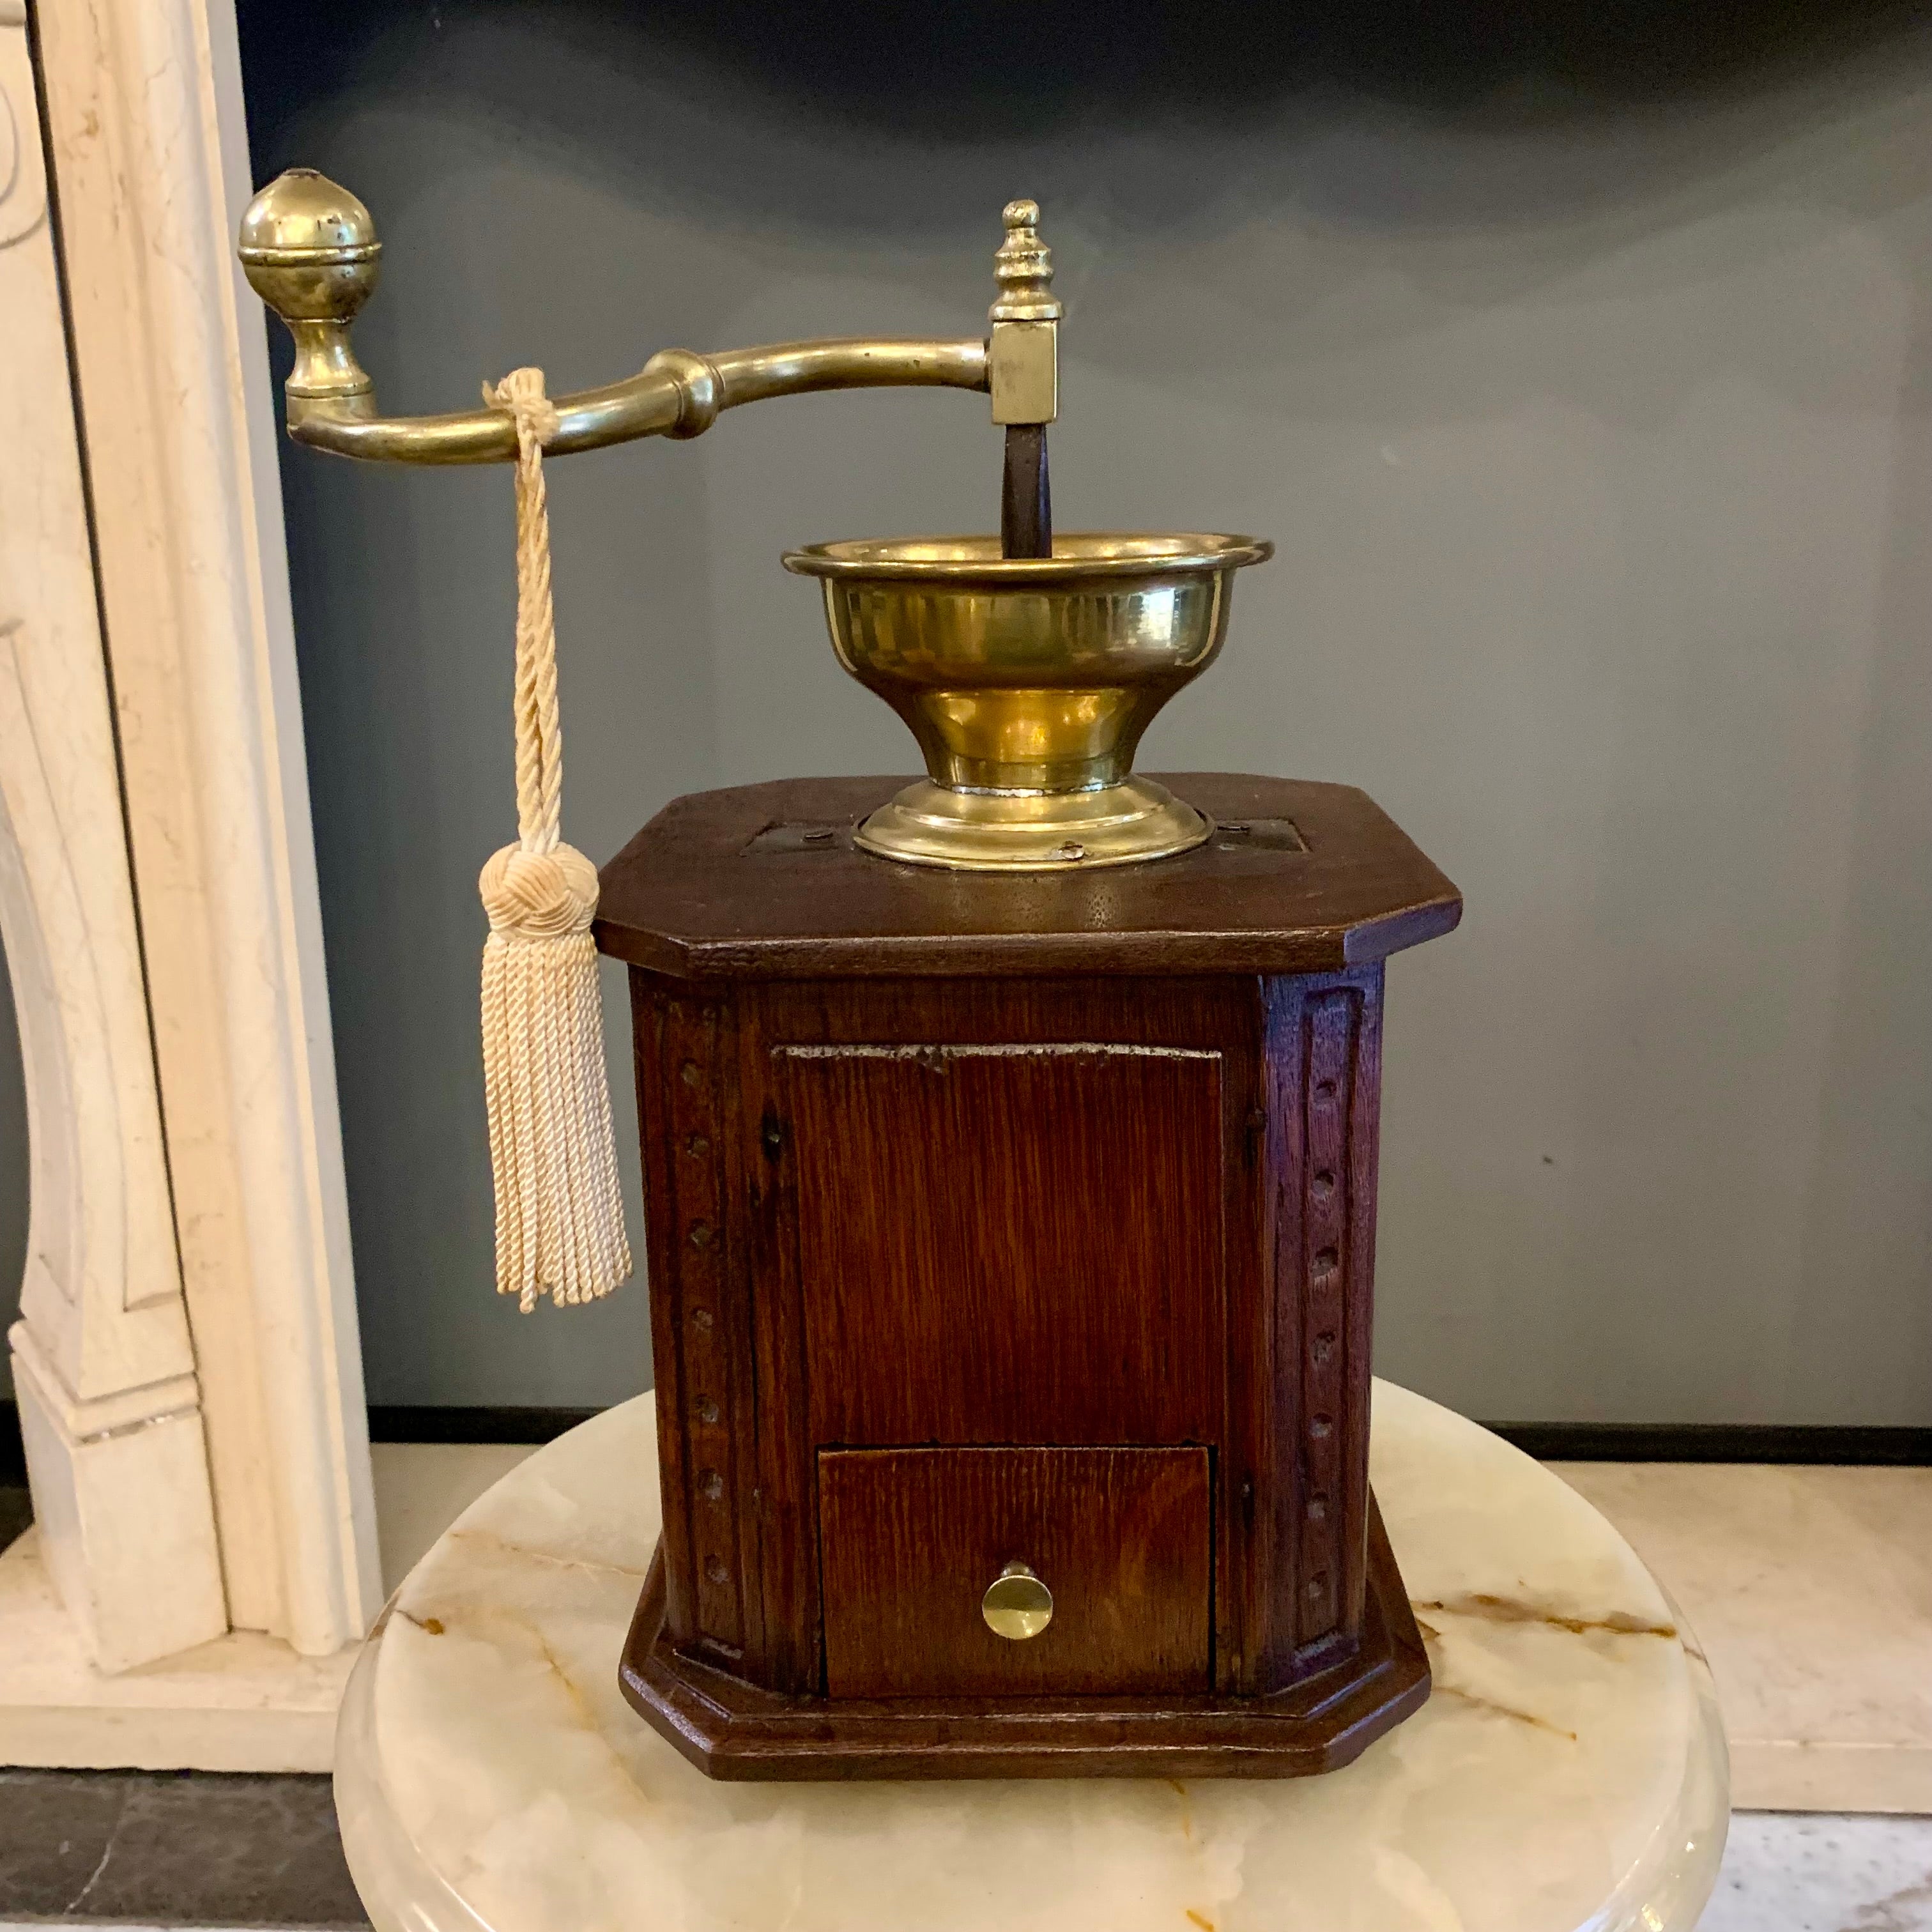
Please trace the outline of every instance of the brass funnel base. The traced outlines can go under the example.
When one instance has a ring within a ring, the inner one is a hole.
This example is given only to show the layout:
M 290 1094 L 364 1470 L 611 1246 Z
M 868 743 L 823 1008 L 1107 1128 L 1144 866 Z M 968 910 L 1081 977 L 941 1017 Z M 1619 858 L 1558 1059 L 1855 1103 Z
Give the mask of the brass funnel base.
M 871 816 L 856 836 L 863 850 L 905 862 L 977 871 L 1038 871 L 1159 859 L 1204 842 L 1210 828 L 1202 814 L 1131 771 L 1143 730 L 1167 700 L 1211 663 L 1224 638 L 1234 572 L 1269 556 L 1271 547 L 1247 538 L 1195 534 L 1060 533 L 1049 558 L 1004 558 L 996 537 L 957 537 L 833 543 L 787 554 L 787 568 L 821 580 L 833 646 L 846 670 L 894 708 L 918 739 L 928 776 Z
M 1080 792 L 1042 792 L 1016 794 L 963 791 L 921 779 L 866 818 L 854 837 L 860 848 L 902 862 L 964 870 L 1045 870 L 1118 865 L 1172 855 L 1203 843 L 1213 830 L 1209 818 L 1151 780 L 1132 776 L 1121 782 Z

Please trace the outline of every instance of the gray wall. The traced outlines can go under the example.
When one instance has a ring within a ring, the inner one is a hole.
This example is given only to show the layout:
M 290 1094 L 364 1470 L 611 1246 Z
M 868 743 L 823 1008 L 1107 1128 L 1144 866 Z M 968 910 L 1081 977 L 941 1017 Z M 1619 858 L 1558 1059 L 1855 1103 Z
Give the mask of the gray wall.
M 384 284 L 358 336 L 392 409 L 464 406 L 482 378 L 533 360 L 559 391 L 632 370 L 658 345 L 724 346 L 812 333 L 976 328 L 1003 200 L 1037 195 L 1070 311 L 1054 475 L 1062 525 L 1251 530 L 1276 539 L 1278 560 L 1244 580 L 1222 662 L 1150 735 L 1144 766 L 1213 764 L 1360 783 L 1465 889 L 1462 930 L 1391 967 L 1378 1361 L 1384 1372 L 1490 1418 L 1932 1424 L 1932 984 L 1928 898 L 1932 586 L 1932 37 L 1877 10 L 1792 4 L 1720 31 L 1669 7 L 1480 9 L 1366 10 L 1292 44 L 1270 37 L 1278 9 L 1133 2 L 1082 50 L 1095 9 L 694 8 L 671 20 L 616 5 L 308 7 L 252 0 L 242 10 L 258 176 L 306 160 L 365 196 L 387 242 Z M 585 1403 L 621 1396 L 648 1375 L 644 1296 L 523 1321 L 490 1294 L 488 1182 L 476 1040 L 476 867 L 510 832 L 511 496 L 507 472 L 385 473 L 291 451 L 284 469 L 368 1376 L 375 1400 Z M 600 859 L 676 792 L 785 774 L 908 768 L 910 742 L 830 661 L 812 590 L 776 561 L 800 539 L 988 526 L 998 451 L 976 398 L 886 395 L 800 400 L 730 418 L 704 440 L 575 458 L 551 471 L 571 836 Z

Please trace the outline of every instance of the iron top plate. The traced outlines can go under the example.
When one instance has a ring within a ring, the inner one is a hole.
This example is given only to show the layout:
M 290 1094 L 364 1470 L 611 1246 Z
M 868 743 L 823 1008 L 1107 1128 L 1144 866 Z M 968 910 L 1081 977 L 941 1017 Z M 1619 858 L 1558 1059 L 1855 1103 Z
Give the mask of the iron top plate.
M 1194 850 L 1140 864 L 1004 875 L 949 872 L 898 863 L 855 848 L 852 830 L 908 782 L 904 776 L 797 779 L 691 794 L 672 801 L 602 869 L 596 939 L 608 956 L 687 979 L 1109 974 L 1154 975 L 1327 971 L 1371 962 L 1451 930 L 1462 913 L 1460 892 L 1370 797 L 1353 787 L 1232 773 L 1160 775 L 1160 782 L 1215 821 L 1216 834 Z

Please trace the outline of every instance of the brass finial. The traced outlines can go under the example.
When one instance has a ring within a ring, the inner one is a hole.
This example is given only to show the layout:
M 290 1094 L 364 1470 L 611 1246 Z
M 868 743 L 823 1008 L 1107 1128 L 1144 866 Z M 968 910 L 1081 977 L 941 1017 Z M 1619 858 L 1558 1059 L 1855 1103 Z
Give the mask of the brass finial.
M 1038 233 L 1040 213 L 1037 202 L 1022 198 L 1007 203 L 1002 213 L 1006 233 L 996 255 L 995 274 L 1001 292 L 988 313 L 991 322 L 1058 321 L 1064 314 L 1063 304 L 1051 294 L 1050 286 L 1053 274 L 1051 252 Z
M 297 168 L 283 173 L 256 195 L 244 214 L 238 238 L 238 254 L 250 285 L 288 326 L 296 346 L 296 364 L 286 385 L 292 427 L 302 403 L 323 398 L 346 404 L 372 394 L 373 383 L 356 361 L 349 341 L 349 326 L 376 285 L 382 249 L 370 212 L 356 196 L 313 169 Z

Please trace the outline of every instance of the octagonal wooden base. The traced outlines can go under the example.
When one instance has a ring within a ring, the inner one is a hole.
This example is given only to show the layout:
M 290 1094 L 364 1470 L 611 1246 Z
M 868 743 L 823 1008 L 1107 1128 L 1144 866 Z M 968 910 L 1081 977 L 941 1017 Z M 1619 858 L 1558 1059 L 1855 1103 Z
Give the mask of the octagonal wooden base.
M 1420 1708 L 1430 1692 L 1427 1657 L 1380 1517 L 1370 1498 L 1366 1602 L 1360 1646 L 1354 1658 L 1270 1697 L 848 1700 L 788 1696 L 760 1690 L 672 1650 L 663 1636 L 664 1592 L 662 1551 L 653 1562 L 620 1664 L 620 1688 L 629 1703 L 697 1766 L 714 1778 L 734 1780 L 1052 1777 L 1285 1777 L 1325 1772 L 1352 1762 L 1370 1742 Z

